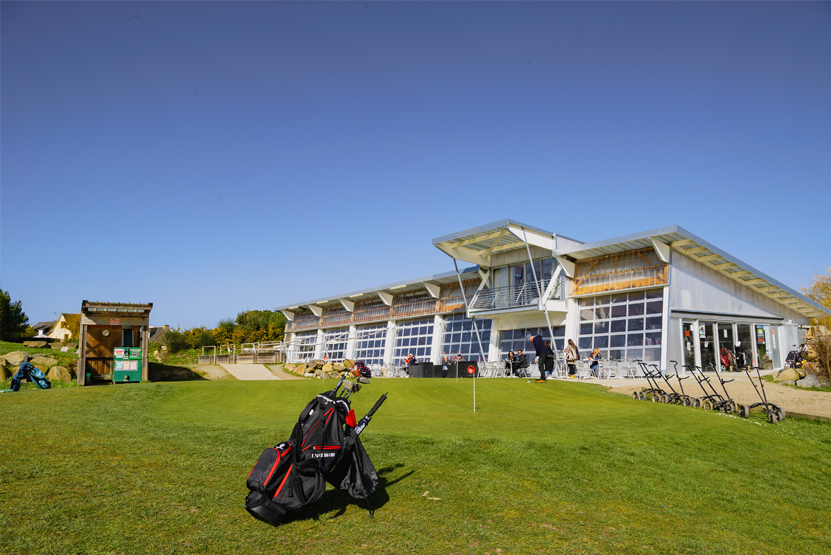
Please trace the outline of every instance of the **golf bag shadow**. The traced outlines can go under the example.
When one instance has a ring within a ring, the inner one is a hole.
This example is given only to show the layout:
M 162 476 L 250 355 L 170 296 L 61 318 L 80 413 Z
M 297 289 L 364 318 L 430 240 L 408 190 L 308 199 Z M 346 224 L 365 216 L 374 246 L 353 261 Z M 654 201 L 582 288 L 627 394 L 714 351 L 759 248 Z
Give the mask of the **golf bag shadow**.
M 359 499 L 366 499 L 374 492 L 378 482 L 377 473 L 361 443 L 355 428 L 357 423 L 348 399 L 337 397 L 334 391 L 317 395 L 302 412 L 289 440 L 264 450 L 247 478 L 248 495 L 244 506 L 253 517 L 276 526 L 286 513 L 296 511 L 319 500 L 325 491 L 327 482 Z

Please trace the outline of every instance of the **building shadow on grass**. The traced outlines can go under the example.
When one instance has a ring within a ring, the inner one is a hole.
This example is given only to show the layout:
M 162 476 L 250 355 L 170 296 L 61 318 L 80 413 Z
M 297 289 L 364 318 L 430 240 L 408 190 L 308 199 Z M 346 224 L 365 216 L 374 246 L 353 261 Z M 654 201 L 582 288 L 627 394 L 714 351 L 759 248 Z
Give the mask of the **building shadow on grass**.
M 317 502 L 294 513 L 289 513 L 283 517 L 281 524 L 305 520 L 319 520 L 321 515 L 334 512 L 326 518 L 333 519 L 342 516 L 350 505 L 354 505 L 364 510 L 378 511 L 389 501 L 390 496 L 387 490 L 403 480 L 410 477 L 415 471 L 411 470 L 393 478 L 396 471 L 404 466 L 402 463 L 385 467 L 377 470 L 379 481 L 375 492 L 366 500 L 353 498 L 345 491 L 329 488 Z
M 204 380 L 206 379 L 190 368 L 153 362 L 149 362 L 148 377 L 150 382 L 177 381 L 183 381 Z

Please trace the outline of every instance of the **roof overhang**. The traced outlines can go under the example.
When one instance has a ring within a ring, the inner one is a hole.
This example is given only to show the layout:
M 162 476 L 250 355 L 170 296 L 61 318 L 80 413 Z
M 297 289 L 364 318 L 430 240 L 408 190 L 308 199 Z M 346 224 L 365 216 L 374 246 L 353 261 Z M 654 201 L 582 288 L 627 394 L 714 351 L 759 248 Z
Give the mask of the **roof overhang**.
M 278 307 L 273 310 L 283 312 L 291 321 L 295 314 L 307 310 L 316 310 L 323 307 L 341 306 L 349 310 L 355 302 L 378 298 L 391 300 L 393 295 L 418 291 L 426 291 L 431 297 L 436 298 L 442 286 L 452 283 L 458 285 L 458 275 L 453 271 L 385 285 L 353 292 Z M 461 270 L 461 277 L 463 281 L 481 278 L 478 267 L 470 267 Z
M 556 248 L 556 239 L 553 233 L 507 219 L 434 239 L 433 245 L 453 258 L 488 268 L 492 267 L 492 257 L 497 254 L 512 250 L 525 249 L 526 245 L 538 247 L 552 254 Z
M 598 242 L 585 244 L 571 250 L 558 252 L 559 259 L 574 263 L 602 256 L 645 248 L 653 248 L 661 259 L 667 262 L 672 251 L 679 253 L 732 280 L 808 318 L 814 318 L 831 315 L 831 311 L 820 304 L 723 251 L 679 226 L 672 226 Z

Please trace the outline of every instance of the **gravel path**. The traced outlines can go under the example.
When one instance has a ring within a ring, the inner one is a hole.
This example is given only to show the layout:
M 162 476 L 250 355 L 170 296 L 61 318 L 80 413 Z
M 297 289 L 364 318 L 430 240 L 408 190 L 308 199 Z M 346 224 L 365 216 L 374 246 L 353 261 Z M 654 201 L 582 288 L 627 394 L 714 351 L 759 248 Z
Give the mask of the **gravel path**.
M 789 414 L 799 414 L 831 418 L 831 393 L 827 392 L 805 390 L 773 383 L 765 382 L 764 388 L 768 401 L 780 406 Z M 734 381 L 726 384 L 727 391 L 736 402 L 749 405 L 761 401 L 745 373 L 722 374 L 725 381 L 732 379 Z M 645 379 L 613 379 L 609 380 L 588 380 L 587 383 L 601 383 L 613 391 L 627 395 L 648 386 Z M 698 397 L 703 395 L 702 390 L 691 376 L 684 380 L 684 389 L 687 394 Z M 672 386 L 680 392 L 676 379 L 671 379 Z M 717 391 L 721 391 L 714 375 L 711 380 L 716 387 Z

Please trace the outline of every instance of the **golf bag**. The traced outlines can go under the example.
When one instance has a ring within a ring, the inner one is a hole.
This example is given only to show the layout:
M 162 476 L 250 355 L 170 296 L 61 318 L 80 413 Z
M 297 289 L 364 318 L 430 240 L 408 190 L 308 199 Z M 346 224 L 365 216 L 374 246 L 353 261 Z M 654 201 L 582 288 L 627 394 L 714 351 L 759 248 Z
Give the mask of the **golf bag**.
M 378 476 L 355 431 L 357 423 L 348 399 L 335 396 L 336 391 L 318 394 L 303 410 L 289 440 L 264 450 L 247 479 L 248 495 L 244 506 L 253 517 L 276 526 L 287 512 L 296 511 L 320 499 L 325 491 L 327 482 L 359 499 L 366 499 L 374 492 L 378 482 Z
M 19 391 L 20 387 L 22 381 L 27 380 L 34 383 L 40 389 L 47 389 L 51 388 L 51 383 L 41 370 L 29 363 L 24 361 L 12 378 L 10 387 L 14 392 Z

